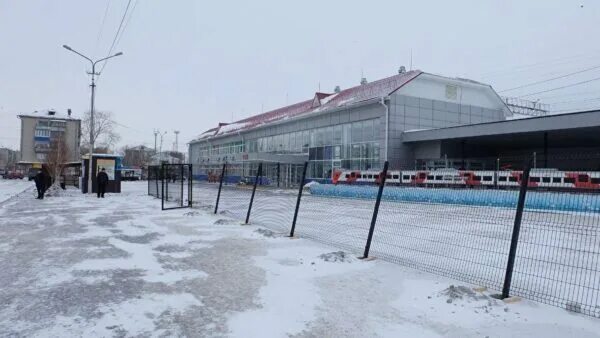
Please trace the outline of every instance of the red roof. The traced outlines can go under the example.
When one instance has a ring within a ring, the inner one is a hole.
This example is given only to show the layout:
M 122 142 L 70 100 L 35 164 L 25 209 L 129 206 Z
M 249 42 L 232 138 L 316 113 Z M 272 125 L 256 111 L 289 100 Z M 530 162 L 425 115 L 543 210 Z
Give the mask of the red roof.
M 331 109 L 354 104 L 368 100 L 387 96 L 394 92 L 421 74 L 422 72 L 418 70 L 414 70 L 379 80 L 343 90 L 339 93 L 329 94 L 317 92 L 315 95 L 320 101 L 321 105 L 317 107 L 313 106 L 314 98 L 291 105 L 273 110 L 262 114 L 256 115 L 228 124 L 219 123 L 219 127 L 210 129 L 203 133 L 200 138 L 222 135 L 254 128 L 258 126 L 315 112 L 325 111 Z

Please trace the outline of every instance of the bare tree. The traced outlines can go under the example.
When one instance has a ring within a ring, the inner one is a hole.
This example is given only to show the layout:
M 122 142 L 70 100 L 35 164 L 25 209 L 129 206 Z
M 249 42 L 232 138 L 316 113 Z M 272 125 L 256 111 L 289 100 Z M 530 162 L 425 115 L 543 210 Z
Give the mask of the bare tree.
M 93 139 L 95 148 L 104 148 L 108 149 L 114 147 L 121 137 L 116 131 L 116 127 L 117 125 L 113 117 L 111 112 L 95 111 L 94 114 L 94 126 Z M 82 152 L 85 148 L 89 151 L 90 142 L 89 138 L 90 132 L 90 111 L 84 113 L 81 127 L 82 131 L 82 147 L 81 145 Z
M 46 165 L 48 170 L 48 173 L 51 177 L 53 183 L 60 182 L 60 178 L 63 173 L 64 169 L 68 165 L 70 151 L 68 146 L 64 139 L 64 136 L 61 134 L 52 139 L 50 145 L 50 149 L 47 155 L 47 161 Z

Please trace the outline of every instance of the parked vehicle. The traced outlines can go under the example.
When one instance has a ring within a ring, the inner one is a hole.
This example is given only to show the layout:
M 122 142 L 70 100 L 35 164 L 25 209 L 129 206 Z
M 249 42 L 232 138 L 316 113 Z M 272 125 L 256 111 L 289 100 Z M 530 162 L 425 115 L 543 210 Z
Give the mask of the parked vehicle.
M 121 169 L 121 180 L 124 181 L 136 181 L 141 180 L 142 173 L 142 169 Z
M 6 172 L 2 177 L 5 179 L 23 179 L 24 177 L 23 173 L 22 172 L 14 171 L 8 171 L 10 172 Z

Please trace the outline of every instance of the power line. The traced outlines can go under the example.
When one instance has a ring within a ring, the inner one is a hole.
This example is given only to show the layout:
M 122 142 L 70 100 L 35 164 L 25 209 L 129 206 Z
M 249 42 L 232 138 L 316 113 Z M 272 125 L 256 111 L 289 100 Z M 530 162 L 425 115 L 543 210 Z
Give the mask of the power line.
M 594 51 L 590 53 L 585 53 L 546 60 L 524 65 L 519 65 L 504 69 L 500 69 L 493 71 L 479 74 L 481 78 L 496 77 L 493 75 L 500 75 L 511 74 L 515 72 L 524 71 L 529 69 L 547 65 L 552 64 L 558 65 L 572 62 L 569 60 L 581 58 L 586 59 L 592 57 L 597 57 L 592 54 L 596 54 L 600 51 Z
M 597 89 L 595 90 L 584 91 L 572 92 L 564 93 L 548 96 L 544 96 L 538 98 L 543 101 L 544 101 L 548 99 L 553 99 L 558 98 L 583 96 L 589 94 L 598 94 L 599 91 Z M 549 102 L 550 104 L 553 102 Z
M 107 0 L 107 2 L 104 14 L 101 25 L 98 35 L 97 39 L 96 46 L 97 47 L 102 35 L 103 31 L 103 30 L 107 16 L 110 5 L 111 0 Z
M 136 0 L 128 17 L 123 28 L 122 32 L 119 37 L 117 41 L 116 45 L 120 45 L 119 44 L 124 34 L 125 30 L 126 30 L 136 8 L 138 3 L 138 1 Z
M 541 91 L 527 94 L 519 96 L 520 98 L 539 94 L 548 92 L 558 90 L 575 86 L 600 80 L 600 77 L 599 77 L 571 84 L 553 88 L 546 90 Z
M 549 103 L 551 105 L 559 105 L 572 103 L 576 103 L 589 102 L 596 101 L 600 100 L 600 97 L 594 97 L 596 98 L 592 98 L 580 100 L 574 100 L 557 102 Z
M 579 74 L 600 68 L 600 65 L 588 68 L 574 72 L 559 76 L 547 79 L 534 82 L 519 86 L 503 90 L 498 91 L 498 93 L 501 93 L 514 90 L 523 88 L 531 86 L 548 82 L 553 81 L 559 79 L 565 78 L 570 76 Z
M 128 2 L 125 11 L 121 20 L 114 38 L 108 53 L 106 54 L 110 56 L 116 44 L 117 39 L 121 31 L 125 18 L 130 6 L 132 0 L 128 0 Z M 100 74 L 102 73 L 106 65 L 106 61 L 104 61 L 101 69 L 99 73 Z M 98 77 L 100 76 L 99 74 Z

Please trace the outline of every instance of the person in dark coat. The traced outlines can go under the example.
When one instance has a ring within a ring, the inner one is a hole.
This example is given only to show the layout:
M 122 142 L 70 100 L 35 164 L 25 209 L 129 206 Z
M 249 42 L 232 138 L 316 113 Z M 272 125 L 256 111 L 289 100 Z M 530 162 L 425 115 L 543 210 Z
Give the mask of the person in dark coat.
M 49 189 L 52 184 L 52 179 L 50 175 L 48 174 L 47 169 L 46 167 L 42 167 L 42 169 L 34 176 L 34 180 L 38 194 L 37 200 L 38 199 L 43 199 L 46 191 Z
M 46 182 L 45 176 L 43 171 L 41 170 L 34 176 L 34 180 L 37 191 L 38 194 L 37 199 L 43 199 L 46 188 L 45 186 Z
M 102 168 L 100 172 L 97 175 L 97 197 L 100 198 L 100 197 L 104 198 L 104 195 L 106 191 L 106 187 L 108 183 L 109 179 L 109 178 L 105 171 L 105 168 Z

